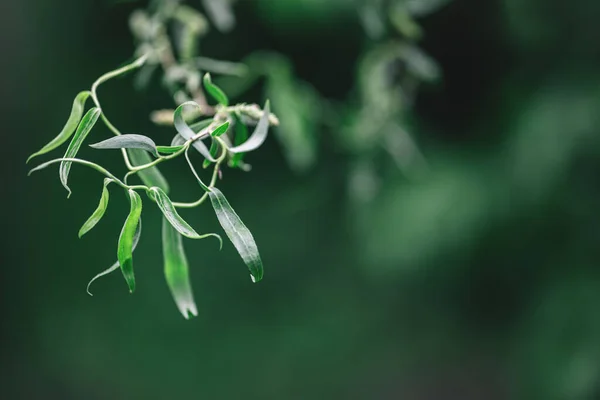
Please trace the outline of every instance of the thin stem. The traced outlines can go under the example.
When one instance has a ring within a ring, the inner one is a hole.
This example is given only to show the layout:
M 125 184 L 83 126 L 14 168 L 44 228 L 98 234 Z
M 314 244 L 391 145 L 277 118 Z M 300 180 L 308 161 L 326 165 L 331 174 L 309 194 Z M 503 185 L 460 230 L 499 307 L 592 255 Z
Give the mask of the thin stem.
M 28 175 L 45 168 L 53 164 L 65 162 L 71 162 L 87 166 L 101 173 L 107 177 L 112 180 L 120 186 L 126 189 L 139 190 L 149 190 L 148 186 L 138 185 L 131 186 L 124 183 L 120 180 L 113 174 L 104 168 L 92 162 L 76 158 L 61 158 L 57 159 L 51 160 L 36 167 L 31 170 Z
M 151 168 L 165 161 L 170 160 L 177 157 L 186 151 L 192 141 L 189 141 L 184 144 L 182 148 L 176 152 L 170 155 L 166 156 L 162 156 L 153 161 L 149 163 L 138 166 L 132 167 L 128 173 L 124 177 L 124 182 L 127 183 L 128 178 L 133 175 L 137 174 L 137 173 L 146 169 Z
M 192 172 L 198 181 L 202 189 L 208 192 L 210 191 L 209 187 L 206 186 L 199 176 L 194 167 L 189 157 L 189 147 L 187 148 L 185 152 L 185 157 L 190 168 Z
M 223 149 L 222 153 L 216 162 L 214 168 L 212 177 L 207 191 L 203 194 L 201 198 L 196 201 L 192 203 L 183 203 L 173 202 L 173 205 L 178 208 L 194 208 L 202 204 L 208 197 L 210 190 L 216 183 L 218 176 L 220 166 L 226 158 L 228 151 L 227 147 L 224 141 L 218 137 L 215 138 Z
M 97 92 L 98 87 L 103 83 L 111 79 L 142 66 L 146 61 L 148 57 L 148 54 L 146 54 L 136 60 L 132 63 L 103 75 L 94 82 L 91 89 L 91 96 L 95 104 L 101 111 L 101 118 L 104 123 L 113 134 L 117 136 L 121 136 L 121 133 L 107 118 L 98 99 Z M 134 167 L 131 163 L 125 149 L 121 149 L 122 154 L 126 165 L 129 170 L 133 169 Z

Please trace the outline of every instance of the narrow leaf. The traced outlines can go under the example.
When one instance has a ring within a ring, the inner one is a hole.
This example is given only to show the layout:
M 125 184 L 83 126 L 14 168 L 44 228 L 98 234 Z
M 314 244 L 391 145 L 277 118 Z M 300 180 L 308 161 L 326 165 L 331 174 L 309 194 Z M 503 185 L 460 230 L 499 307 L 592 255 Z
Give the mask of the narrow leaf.
M 77 95 L 73 103 L 71 113 L 69 118 L 62 130 L 57 136 L 40 150 L 29 157 L 27 161 L 28 162 L 35 157 L 49 152 L 59 147 L 70 138 L 77 128 L 82 118 L 86 101 L 91 94 L 89 91 L 83 91 Z
M 222 135 L 227 132 L 228 128 L 229 130 L 230 123 L 231 122 L 227 121 L 226 122 L 220 125 L 211 132 L 211 136 L 216 137 L 218 137 Z
M 140 171 L 137 173 L 142 181 L 146 186 L 155 186 L 159 187 L 168 194 L 170 189 L 167 181 L 158 168 L 156 166 Z M 135 166 L 145 165 L 153 161 L 150 155 L 145 151 L 138 149 L 128 149 L 127 151 L 132 164 Z
M 209 150 L 212 157 L 216 158 L 218 154 L 219 147 L 220 147 L 217 141 L 213 139 L 212 140 L 210 150 Z M 208 160 L 206 158 L 203 162 L 203 168 L 205 169 L 209 167 L 212 163 Z
M 102 218 L 108 206 L 109 200 L 109 192 L 107 186 L 113 181 L 110 179 L 105 177 L 101 198 L 98 206 L 91 216 L 89 218 L 83 225 L 79 231 L 78 236 L 80 238 L 92 229 Z
M 224 195 L 217 188 L 211 188 L 209 195 L 212 204 L 218 219 L 223 229 L 249 269 L 253 282 L 259 282 L 263 277 L 263 265 L 254 239 L 251 233 L 241 220 L 230 205 Z
M 185 147 L 182 145 L 177 145 L 175 146 L 156 146 L 156 148 L 159 153 L 166 154 L 173 154 L 179 151 Z
M 131 293 L 133 293 L 135 289 L 135 280 L 133 266 L 133 246 L 135 234 L 140 218 L 142 210 L 142 201 L 139 195 L 135 191 L 130 189 L 128 193 L 130 201 L 130 212 L 126 220 L 121 232 L 118 243 L 117 255 L 118 261 L 125 279 L 129 287 Z
M 190 140 L 195 137 L 196 137 L 197 133 L 193 130 L 190 127 L 185 121 L 182 114 L 183 110 L 186 106 L 192 106 L 197 108 L 201 107 L 196 103 L 192 101 L 181 104 L 175 111 L 174 116 L 174 124 L 177 131 L 185 140 Z M 194 148 L 206 158 L 212 162 L 215 162 L 215 159 L 211 157 L 208 149 L 201 139 L 196 139 L 193 143 Z
M 156 146 L 153 140 L 146 136 L 135 134 L 125 134 L 127 135 L 116 136 L 95 144 L 89 146 L 95 149 L 121 149 L 125 148 L 130 149 L 139 149 L 147 151 L 158 158 L 158 154 Z
M 233 114 L 235 119 L 234 132 L 234 145 L 238 146 L 245 142 L 248 138 L 248 130 L 241 120 L 237 115 Z M 237 153 L 232 156 L 230 164 L 234 168 L 239 166 L 243 159 L 244 155 L 243 153 Z
M 175 230 L 167 219 L 163 217 L 162 230 L 163 258 L 164 258 L 164 271 L 167 283 L 179 310 L 186 319 L 190 319 L 190 313 L 193 317 L 198 315 L 189 276 L 189 267 L 183 245 L 182 236 Z
M 92 278 L 88 284 L 86 290 L 89 295 L 92 296 L 94 295 L 90 292 L 90 288 L 93 282 L 100 278 L 109 274 L 119 269 L 120 265 L 118 261 L 109 268 L 101 272 Z M 133 251 L 135 251 L 140 239 L 142 227 L 142 221 L 140 217 L 133 240 Z
M 263 110 L 263 114 L 250 138 L 247 141 L 240 145 L 229 149 L 230 153 L 242 153 L 249 152 L 255 150 L 261 146 L 266 139 L 268 131 L 269 125 L 270 107 L 270 103 L 268 99 Z
M 64 156 L 64 158 L 75 158 L 82 144 L 97 121 L 101 113 L 101 109 L 94 107 L 85 114 L 78 127 L 70 143 Z M 60 163 L 59 174 L 61 182 L 70 195 L 71 191 L 67 184 L 68 178 L 72 163 L 65 161 Z
M 203 83 L 206 90 L 218 103 L 226 107 L 229 106 L 229 100 L 223 90 L 213 83 L 211 77 L 210 73 L 206 73 L 203 79 Z
M 209 126 L 213 121 L 213 119 L 205 119 L 190 125 L 189 125 L 193 132 L 198 133 Z
M 202 239 L 211 236 L 216 237 L 220 242 L 222 248 L 222 240 L 220 236 L 216 234 L 210 234 L 200 235 L 178 214 L 176 209 L 167 195 L 163 190 L 157 187 L 152 187 L 150 190 L 149 195 L 153 201 L 155 201 L 165 217 L 173 227 L 181 234 L 191 239 Z

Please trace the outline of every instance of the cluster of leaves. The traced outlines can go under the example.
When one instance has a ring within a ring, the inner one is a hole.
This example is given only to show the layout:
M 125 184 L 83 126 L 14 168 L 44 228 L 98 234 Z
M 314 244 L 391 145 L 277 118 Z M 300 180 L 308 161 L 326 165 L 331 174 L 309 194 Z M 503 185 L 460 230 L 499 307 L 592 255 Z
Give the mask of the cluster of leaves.
M 142 192 L 159 208 L 163 216 L 162 237 L 165 275 L 169 287 L 179 309 L 185 318 L 198 315 L 190 283 L 188 262 L 183 247 L 183 237 L 192 239 L 217 238 L 222 245 L 222 238 L 216 233 L 199 234 L 177 212 L 177 208 L 194 208 L 209 200 L 224 231 L 249 269 L 253 283 L 263 278 L 263 265 L 253 236 L 235 212 L 221 191 L 215 185 L 225 160 L 231 168 L 249 169 L 242 159 L 244 154 L 256 150 L 265 142 L 271 121 L 278 121 L 270 112 L 269 100 L 262 110 L 256 105 L 239 104 L 231 106 L 223 90 L 212 82 L 210 74 L 206 74 L 203 79 L 203 88 L 218 102 L 208 118 L 197 118 L 205 114 L 196 112 L 203 108 L 195 101 L 187 101 L 174 110 L 172 118 L 176 132 L 170 145 L 158 145 L 148 136 L 133 134 L 122 134 L 108 119 L 101 107 L 97 93 L 98 87 L 106 81 L 146 65 L 149 57 L 145 55 L 132 63 L 102 76 L 93 85 L 91 90 L 82 92 L 75 98 L 70 117 L 59 135 L 28 159 L 48 153 L 71 139 L 64 156 L 44 163 L 32 169 L 30 173 L 58 163 L 60 182 L 71 195 L 68 184 L 69 172 L 73 164 L 80 164 L 94 169 L 105 176 L 101 198 L 97 208 L 79 230 L 79 238 L 91 230 L 102 218 L 109 204 L 109 185 L 114 184 L 124 189 L 130 204 L 130 211 L 119 236 L 116 263 L 92 279 L 89 283 L 120 268 L 131 292 L 135 291 L 135 278 L 133 264 L 133 253 L 141 236 Z M 174 202 L 169 198 L 169 183 L 156 166 L 183 155 L 204 193 L 197 201 L 190 203 Z M 98 150 L 119 149 L 129 172 L 121 180 L 101 166 L 89 161 L 76 158 L 79 150 L 96 124 L 100 119 L 115 136 L 90 146 Z M 190 148 L 204 156 L 204 168 L 212 166 L 213 172 L 209 184 L 204 183 L 195 169 L 189 157 Z M 143 184 L 133 185 L 128 183 L 128 178 L 138 175 Z M 94 106 L 85 112 L 88 98 L 93 100 Z M 257 125 L 250 135 L 247 124 Z M 204 143 L 208 139 L 212 142 L 210 148 Z

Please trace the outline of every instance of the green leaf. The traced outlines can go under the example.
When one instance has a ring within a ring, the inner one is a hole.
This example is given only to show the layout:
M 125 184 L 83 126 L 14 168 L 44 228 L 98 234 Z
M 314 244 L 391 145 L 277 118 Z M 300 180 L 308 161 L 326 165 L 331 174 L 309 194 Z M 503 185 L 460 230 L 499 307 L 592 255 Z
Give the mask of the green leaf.
M 217 141 L 213 139 L 211 145 L 210 150 L 209 150 L 212 157 L 216 158 L 218 154 L 219 147 L 220 147 Z M 212 163 L 208 160 L 206 158 L 203 162 L 203 168 L 205 169 L 209 167 Z
M 242 153 L 249 152 L 255 150 L 261 146 L 266 139 L 268 131 L 269 125 L 270 108 L 270 104 L 269 100 L 267 100 L 263 110 L 263 114 L 250 138 L 247 141 L 240 145 L 229 149 L 230 153 Z
M 218 219 L 223 229 L 249 269 L 253 282 L 259 282 L 263 277 L 263 265 L 254 239 L 251 233 L 241 220 L 230 205 L 224 195 L 217 188 L 211 188 L 209 195 L 212 204 Z
M 142 181 L 146 186 L 155 186 L 159 187 L 168 194 L 170 189 L 167 181 L 158 168 L 156 166 L 140 171 L 137 173 Z M 131 163 L 135 166 L 145 165 L 153 161 L 150 155 L 145 151 L 138 149 L 129 149 L 127 150 Z
M 222 89 L 215 85 L 212 81 L 210 73 L 206 73 L 203 79 L 203 83 L 206 90 L 218 103 L 226 107 L 229 106 L 229 100 L 225 93 L 224 93 Z
M 156 148 L 159 153 L 166 154 L 173 154 L 183 149 L 185 147 L 182 145 L 177 145 L 175 146 L 156 146 Z
M 230 123 L 231 122 L 227 121 L 226 122 L 220 125 L 216 128 L 215 128 L 211 134 L 211 136 L 216 137 L 218 137 L 222 135 L 227 132 L 228 128 L 229 130 Z
M 146 136 L 135 134 L 125 134 L 127 135 L 116 136 L 95 144 L 89 146 L 95 149 L 121 149 L 125 148 L 130 149 L 139 149 L 147 151 L 156 157 L 158 156 L 157 148 L 153 140 Z
M 72 139 L 64 156 L 64 158 L 75 158 L 82 144 L 97 121 L 101 113 L 101 109 L 94 107 L 85 114 L 78 127 L 73 138 Z M 60 163 L 59 174 L 61 182 L 70 195 L 71 191 L 67 184 L 68 180 L 68 177 L 72 163 L 65 161 Z
M 174 124 L 177 131 L 185 140 L 190 140 L 196 137 L 197 133 L 193 130 L 190 127 L 185 121 L 182 114 L 184 107 L 190 106 L 200 108 L 198 104 L 192 101 L 190 101 L 180 105 L 174 112 Z M 198 139 L 193 142 L 194 148 L 207 159 L 213 162 L 217 161 L 210 155 L 209 150 L 199 137 Z
M 162 230 L 163 258 L 164 258 L 164 271 L 167 283 L 179 310 L 186 319 L 190 319 L 190 313 L 193 317 L 198 315 L 189 276 L 189 265 L 185 253 L 182 240 L 182 236 L 175 230 L 167 219 L 163 217 Z
M 220 242 L 222 248 L 222 240 L 220 236 L 216 234 L 210 234 L 200 235 L 178 214 L 176 209 L 167 195 L 163 190 L 157 187 L 152 187 L 148 193 L 150 198 L 155 201 L 165 217 L 173 227 L 181 234 L 191 239 L 202 239 L 211 236 L 217 238 Z
M 130 189 L 128 193 L 130 201 L 130 212 L 126 220 L 121 232 L 118 243 L 117 258 L 123 274 L 131 293 L 133 293 L 135 289 L 135 280 L 133 266 L 133 245 L 135 234 L 140 218 L 142 210 L 142 201 L 139 195 L 135 191 Z
M 238 146 L 245 142 L 248 138 L 248 131 L 247 127 L 243 124 L 241 120 L 237 115 L 233 114 L 234 116 L 234 146 Z M 243 159 L 245 153 L 237 153 L 232 156 L 230 163 L 230 166 L 234 168 L 239 166 Z
M 101 272 L 92 278 L 88 284 L 86 290 L 89 295 L 92 296 L 94 295 L 90 292 L 90 288 L 93 282 L 100 278 L 109 274 L 119 269 L 120 265 L 118 261 L 109 268 Z M 142 227 L 142 221 L 140 217 L 133 240 L 133 251 L 135 251 L 140 239 Z
M 176 146 L 180 146 L 184 145 L 186 141 L 181 135 L 177 134 L 173 137 L 171 144 L 172 147 Z
M 89 218 L 83 225 L 79 231 L 78 236 L 80 238 L 92 229 L 101 219 L 105 213 L 108 206 L 109 200 L 109 192 L 107 186 L 113 181 L 110 179 L 105 177 L 101 198 L 98 206 L 91 216 Z
M 70 116 L 62 130 L 57 136 L 40 150 L 30 156 L 27 160 L 28 162 L 35 157 L 49 152 L 59 147 L 70 138 L 77 128 L 82 118 L 86 101 L 91 94 L 89 91 L 83 91 L 78 94 L 74 100 Z

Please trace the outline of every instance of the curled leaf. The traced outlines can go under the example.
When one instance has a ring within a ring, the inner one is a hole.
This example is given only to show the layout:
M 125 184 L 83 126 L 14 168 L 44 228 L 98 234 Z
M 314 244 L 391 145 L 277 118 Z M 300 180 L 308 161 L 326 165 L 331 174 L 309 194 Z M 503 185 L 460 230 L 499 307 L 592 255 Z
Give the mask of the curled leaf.
M 198 133 L 209 126 L 213 121 L 213 119 L 205 119 L 189 125 L 193 132 Z
M 180 146 L 184 145 L 186 141 L 181 135 L 177 134 L 173 137 L 171 144 L 172 148 L 174 146 Z
M 142 181 L 147 186 L 155 186 L 159 187 L 168 194 L 170 188 L 168 182 L 157 167 L 155 166 L 142 170 L 137 173 Z M 147 152 L 139 149 L 128 149 L 127 151 L 130 159 L 133 165 L 136 166 L 144 165 L 152 162 L 153 160 Z
M 109 274 L 119 269 L 120 265 L 117 260 L 112 266 L 93 277 L 88 284 L 86 290 L 89 295 L 92 296 L 94 295 L 90 292 L 90 288 L 93 282 L 100 278 Z M 133 238 L 133 247 L 132 251 L 135 251 L 140 239 L 142 227 L 142 221 L 140 217 L 135 234 Z
M 263 265 L 254 239 L 251 233 L 238 216 L 228 202 L 224 195 L 217 188 L 211 188 L 209 195 L 212 204 L 220 224 L 245 263 L 249 268 L 253 282 L 259 282 L 263 277 Z
M 133 245 L 136 228 L 139 222 L 142 210 L 142 201 L 139 195 L 135 191 L 130 189 L 128 192 L 130 203 L 130 211 L 121 232 L 118 243 L 117 256 L 123 275 L 129 287 L 131 294 L 135 289 L 135 280 L 133 266 Z
M 75 158 L 82 144 L 97 121 L 101 113 L 101 109 L 94 107 L 85 114 L 78 127 L 70 143 L 64 156 L 64 158 Z M 67 184 L 68 180 L 68 177 L 72 163 L 64 160 L 60 165 L 59 170 L 59 174 L 61 182 L 70 195 L 71 191 Z
M 109 200 L 109 192 L 107 186 L 113 181 L 110 179 L 105 177 L 101 198 L 98 206 L 91 216 L 89 218 L 83 225 L 79 231 L 78 236 L 80 238 L 92 229 L 101 219 L 105 213 L 108 206 Z
M 191 129 L 184 119 L 182 114 L 184 108 L 190 106 L 200 108 L 198 104 L 192 101 L 190 101 L 180 105 L 175 111 L 174 116 L 174 124 L 177 131 L 185 140 L 190 140 L 198 135 Z M 199 137 L 193 143 L 194 148 L 207 159 L 211 161 L 211 162 L 215 162 L 215 160 L 210 154 L 209 150 Z
M 230 153 L 242 153 L 249 152 L 255 150 L 261 146 L 266 139 L 268 131 L 269 125 L 270 108 L 270 104 L 269 100 L 267 100 L 263 110 L 263 114 L 256 127 L 254 131 L 248 140 L 242 144 L 229 149 Z
M 146 136 L 135 134 L 125 134 L 127 135 L 116 136 L 95 144 L 89 146 L 95 149 L 121 149 L 125 148 L 130 149 L 139 149 L 147 151 L 156 157 L 158 157 L 157 148 L 153 140 Z
M 171 293 L 178 307 L 184 318 L 189 319 L 190 315 L 197 316 L 197 308 L 194 299 L 189 276 L 189 267 L 183 246 L 182 237 L 166 218 L 163 218 L 162 229 L 162 240 L 165 277 Z
M 74 100 L 69 118 L 62 130 L 57 136 L 40 150 L 30 156 L 27 160 L 28 162 L 35 157 L 49 152 L 59 147 L 70 138 L 77 128 L 82 118 L 86 101 L 92 93 L 88 91 L 83 91 L 78 94 Z
M 229 106 L 229 100 L 228 98 L 221 88 L 214 84 L 212 81 L 210 73 L 206 73 L 203 79 L 203 83 L 206 90 L 218 103 L 226 107 Z
M 178 214 L 176 209 L 167 195 L 163 190 L 157 187 L 152 187 L 148 193 L 151 199 L 157 203 L 164 216 L 173 227 L 182 235 L 192 239 L 203 239 L 211 236 L 217 238 L 222 248 L 222 240 L 219 235 L 210 233 L 211 234 L 200 235 Z

